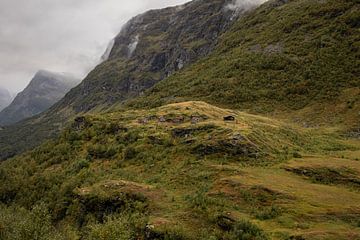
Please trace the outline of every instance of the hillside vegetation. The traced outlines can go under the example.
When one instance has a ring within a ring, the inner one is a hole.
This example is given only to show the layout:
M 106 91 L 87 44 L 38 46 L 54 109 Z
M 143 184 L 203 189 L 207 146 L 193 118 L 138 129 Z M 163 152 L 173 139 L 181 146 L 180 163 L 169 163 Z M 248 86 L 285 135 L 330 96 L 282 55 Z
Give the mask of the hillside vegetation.
M 278 117 L 308 126 L 326 125 L 339 127 L 341 132 L 348 135 L 359 131 L 359 98 L 360 94 L 359 57 L 359 5 L 357 0 L 330 0 L 322 1 L 300 0 L 285 1 L 281 0 L 272 0 L 252 11 L 242 14 L 238 20 L 231 18 L 233 13 L 222 9 L 230 1 L 225 0 L 195 1 L 181 7 L 152 11 L 132 19 L 117 37 L 115 46 L 108 60 L 96 67 L 83 82 L 49 111 L 37 117 L 0 131 L 0 159 L 5 159 L 39 144 L 45 140 L 57 135 L 67 121 L 79 113 L 90 111 L 102 112 L 110 109 L 149 108 L 169 103 L 196 100 L 206 101 L 217 106 L 243 110 L 260 114 L 274 114 Z M 140 40 L 133 54 L 129 56 L 126 50 L 138 35 Z
M 236 19 L 232 17 L 233 12 L 229 10 L 224 11 L 224 6 L 233 0 L 199 0 L 190 2 L 184 5 L 157 10 L 152 10 L 131 19 L 123 28 L 116 38 L 108 59 L 100 64 L 76 87 L 48 111 L 40 115 L 4 129 L 0 132 L 0 159 L 6 159 L 40 144 L 45 140 L 58 135 L 64 124 L 79 113 L 93 111 L 100 112 L 106 110 L 113 105 L 138 96 L 146 90 L 173 73 L 209 54 L 214 48 L 220 35 L 227 30 Z
M 222 10 L 226 0 L 208 1 L 200 0 L 187 4 L 185 8 L 164 9 L 166 19 L 156 18 L 157 10 L 132 19 L 123 31 L 132 33 L 126 39 L 123 32 L 117 37 L 116 48 L 110 55 L 109 59 L 97 67 L 82 84 L 46 113 L 8 128 L 0 129 L 0 158 L 7 158 L 29 147 L 33 150 L 0 162 L 0 240 L 48 239 L 93 240 L 262 240 L 271 239 L 292 240 L 355 240 L 360 239 L 360 201 L 359 40 L 359 0 L 279 0 L 269 1 L 256 9 L 243 15 L 228 30 L 230 17 L 211 13 Z M 152 33 L 175 15 L 184 21 L 178 29 L 166 25 L 168 32 L 146 36 L 143 19 L 154 23 L 150 27 Z M 138 52 L 125 51 L 136 35 L 137 28 L 149 45 L 139 44 Z M 209 31 L 199 32 L 190 26 L 205 26 L 218 20 L 222 23 Z M 180 39 L 188 48 L 188 53 L 173 42 L 179 31 L 183 33 Z M 204 10 L 202 21 L 196 21 L 195 14 Z M 189 60 L 183 65 L 177 61 L 179 56 Z M 161 53 L 172 50 L 173 55 L 166 55 L 166 62 Z M 199 41 L 203 33 L 208 37 L 206 43 Z M 210 40 L 216 32 L 216 45 Z M 185 24 L 188 20 L 195 24 L 189 26 Z
M 229 31 L 222 35 L 214 53 L 159 83 L 142 97 L 136 99 L 129 104 L 136 107 L 159 106 L 165 103 L 178 102 L 196 99 L 206 101 L 217 105 L 240 109 L 245 109 L 258 113 L 280 112 L 285 114 L 287 118 L 291 117 L 316 124 L 342 124 L 346 126 L 359 127 L 360 65 L 359 2 L 352 0 L 329 0 L 323 1 L 301 0 L 291 1 L 270 1 L 264 4 L 246 16 L 239 19 Z
M 295 239 L 348 239 L 359 239 L 360 191 L 360 146 L 358 141 L 343 140 L 327 129 L 304 129 L 267 118 L 212 106 L 203 102 L 184 102 L 144 111 L 140 110 L 79 117 L 75 119 L 57 140 L 51 141 L 28 153 L 3 162 L 0 166 L 0 200 L 2 204 L 0 218 L 0 236 L 5 239 L 116 239 Z M 225 116 L 234 116 L 236 121 L 223 121 Z

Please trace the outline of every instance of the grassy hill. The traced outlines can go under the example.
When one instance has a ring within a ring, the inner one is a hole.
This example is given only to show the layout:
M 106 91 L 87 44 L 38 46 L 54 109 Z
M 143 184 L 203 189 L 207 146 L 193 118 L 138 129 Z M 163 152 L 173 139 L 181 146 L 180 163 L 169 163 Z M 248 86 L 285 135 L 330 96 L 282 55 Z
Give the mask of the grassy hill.
M 216 107 L 202 102 L 184 102 L 147 110 L 135 110 L 97 115 L 88 115 L 76 118 L 57 140 L 51 141 L 28 153 L 3 162 L 0 166 L 0 200 L 3 204 L 0 211 L 0 236 L 4 239 L 45 239 L 143 239 L 353 239 L 359 239 L 360 191 L 360 146 L 358 141 L 342 139 L 328 129 L 306 129 L 268 118 Z M 235 121 L 223 121 L 225 116 L 235 116 Z
M 141 96 L 125 102 L 120 98 L 105 108 L 106 97 L 121 96 L 119 91 L 109 95 L 105 92 L 114 88 L 105 86 L 104 92 L 95 91 L 104 83 L 117 84 L 117 69 L 126 69 L 125 62 L 112 58 L 96 68 L 79 88 L 88 98 L 77 97 L 75 90 L 44 115 L 0 131 L 0 154 L 13 154 L 19 141 L 32 147 L 49 134 L 54 134 L 53 139 L 30 151 L 0 163 L 0 239 L 75 239 L 105 240 L 120 239 L 209 239 L 214 240 L 315 239 L 360 239 L 360 206 L 359 77 L 359 1 L 344 1 L 277 0 L 270 1 L 239 19 L 232 28 L 223 34 L 211 54 L 165 78 Z M 132 98 L 141 93 L 139 92 L 129 92 Z M 124 52 L 114 52 L 116 58 Z M 140 76 L 139 82 L 147 80 Z M 92 88 L 95 95 L 88 94 Z M 99 106 L 96 101 L 101 94 Z M 211 5 L 201 5 L 206 9 Z
M 35 118 L 7 128 L 0 132 L 0 159 L 5 159 L 39 144 L 44 140 L 57 135 L 64 124 L 78 113 L 90 111 L 102 112 L 110 109 L 149 108 L 169 103 L 196 100 L 206 101 L 217 106 L 238 109 L 259 114 L 272 115 L 307 126 L 315 127 L 320 125 L 337 126 L 344 135 L 353 135 L 359 132 L 360 107 L 359 102 L 360 91 L 359 56 L 359 12 L 358 1 L 346 0 L 337 1 L 333 0 L 321 1 L 299 0 L 287 1 L 273 0 L 242 16 L 235 23 L 230 21 L 231 12 L 224 12 L 222 7 L 229 1 L 218 0 L 213 2 L 197 1 L 188 4 L 183 8 L 171 8 L 159 10 L 164 13 L 163 18 L 157 18 L 159 11 L 152 11 L 133 19 L 118 37 L 113 51 L 108 60 L 96 67 L 82 83 L 49 111 Z M 125 48 L 138 36 L 142 37 L 130 60 Z M 170 20 L 175 16 L 182 21 L 174 23 Z M 199 41 L 206 35 L 206 41 Z M 157 30 L 162 24 L 166 27 Z M 208 25 L 217 26 L 208 29 Z M 144 27 L 147 23 L 151 23 L 148 27 Z M 145 90 L 155 85 L 151 90 Z
M 348 126 L 359 127 L 360 74 L 359 41 L 360 43 L 359 24 L 360 9 L 358 1 L 338 0 L 319 1 L 303 0 L 271 1 L 261 6 L 246 16 L 239 19 L 235 25 L 221 37 L 215 51 L 209 56 L 203 59 L 159 83 L 142 97 L 135 100 L 128 105 L 137 107 L 158 106 L 162 104 L 196 99 L 206 101 L 217 105 L 246 110 L 260 114 L 277 112 L 286 113 L 286 118 L 300 119 L 313 124 L 342 124 Z
M 209 54 L 214 48 L 220 35 L 227 30 L 236 19 L 232 17 L 233 11 L 223 9 L 232 0 L 199 0 L 189 2 L 184 5 L 157 10 L 152 10 L 137 16 L 130 20 L 116 37 L 109 58 L 97 66 L 78 86 L 73 89 L 61 100 L 48 111 L 34 118 L 26 120 L 15 125 L 7 127 L 0 132 L 0 159 L 5 159 L 29 149 L 58 134 L 63 125 L 77 114 L 91 111 L 100 112 L 106 110 L 113 105 L 138 96 L 146 90 L 173 73 Z

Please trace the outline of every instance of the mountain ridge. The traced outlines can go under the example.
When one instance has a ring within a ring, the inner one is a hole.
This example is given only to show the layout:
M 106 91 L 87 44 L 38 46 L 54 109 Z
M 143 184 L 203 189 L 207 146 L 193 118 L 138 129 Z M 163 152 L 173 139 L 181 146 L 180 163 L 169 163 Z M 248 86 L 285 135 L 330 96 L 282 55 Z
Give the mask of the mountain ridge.
M 156 10 L 132 19 L 114 41 L 114 48 L 108 52 L 108 59 L 95 68 L 81 84 L 44 113 L 0 130 L 0 168 L 0 238 L 7 240 L 17 239 L 102 240 L 136 239 L 143 240 L 284 240 L 297 239 L 318 240 L 322 239 L 355 240 L 360 238 L 360 150 L 359 27 L 360 8 L 355 0 L 272 0 L 238 17 L 222 33 L 217 32 L 242 10 L 236 10 L 222 19 L 223 11 L 231 4 L 250 1 L 213 1 L 195 0 L 185 8 Z M 168 21 L 180 15 L 178 29 Z M 203 34 L 207 35 L 208 43 L 198 41 Z M 220 20 L 215 30 L 209 24 Z M 177 59 L 185 60 L 183 67 Z M 181 43 L 172 36 L 180 36 Z M 201 58 L 191 55 L 197 52 Z M 213 38 L 217 34 L 215 46 Z
M 36 115 L 46 110 L 59 100 L 73 87 L 80 81 L 68 74 L 60 73 L 55 73 L 43 70 L 39 70 L 34 76 L 26 88 L 16 96 L 10 105 L 2 111 L 0 113 L 0 125 L 10 125 L 25 119 Z
M 166 77 L 180 66 L 184 67 L 212 51 L 216 44 L 216 37 L 224 31 L 236 20 L 231 11 L 224 8 L 232 0 L 215 0 L 210 2 L 202 0 L 187 3 L 181 7 L 172 7 L 159 10 L 151 10 L 132 19 L 124 27 L 115 40 L 109 55 L 109 59 L 99 64 L 77 87 L 73 89 L 62 99 L 47 111 L 39 116 L 17 124 L 4 129 L 0 135 L 0 155 L 3 160 L 30 147 L 22 139 L 32 139 L 30 148 L 42 139 L 46 139 L 57 134 L 60 128 L 64 126 L 69 119 L 82 112 L 103 110 L 113 105 L 134 97 L 141 95 L 143 91 L 149 88 Z M 137 45 L 134 53 L 129 59 L 128 48 L 138 34 L 144 36 Z M 178 16 L 181 21 L 177 22 L 171 21 L 174 16 Z M 121 34 L 130 29 L 132 34 L 126 36 Z M 177 58 L 184 58 L 180 65 Z M 15 150 L 13 145 L 18 145 Z M 207 27 L 213 25 L 212 29 Z
M 355 43 L 356 11 L 351 1 L 343 1 L 336 3 L 332 1 L 311 3 L 302 0 L 292 1 L 273 0 L 234 21 L 235 25 L 223 34 L 211 56 L 200 57 L 195 64 L 190 64 L 168 77 L 165 72 L 178 66 L 177 59 L 170 61 L 170 66 L 162 61 L 163 49 L 167 49 L 166 43 L 157 50 L 152 47 L 163 43 L 164 31 L 157 24 L 163 20 L 152 21 L 158 11 L 151 12 L 147 18 L 154 24 L 155 37 L 151 34 L 137 45 L 133 57 L 128 59 L 128 47 L 137 35 L 135 31 L 126 38 L 120 34 L 114 44 L 119 48 L 113 48 L 108 60 L 96 67 L 77 88 L 72 90 L 51 109 L 39 117 L 4 130 L 0 139 L 0 149 L 3 149 L 2 158 L 10 156 L 19 151 L 23 151 L 24 147 L 16 147 L 17 151 L 11 150 L 14 143 L 9 141 L 23 142 L 21 139 L 31 139 L 33 143 L 54 135 L 66 124 L 67 120 L 82 112 L 91 111 L 96 112 L 130 108 L 152 107 L 177 101 L 200 100 L 221 106 L 246 110 L 254 113 L 273 114 L 310 126 L 341 124 L 340 130 L 345 133 L 357 128 L 359 104 L 356 75 L 357 65 L 355 50 L 346 55 L 339 53 L 340 48 L 333 47 L 337 44 L 346 50 L 346 44 L 350 44 L 354 50 L 358 48 Z M 230 1 L 217 1 L 213 2 L 195 1 L 184 6 L 194 6 L 205 4 L 197 10 L 190 9 L 191 15 L 183 14 L 185 19 L 193 17 L 198 24 L 205 24 L 219 18 L 218 14 L 212 15 L 212 6 L 221 11 L 220 18 L 224 13 L 224 8 Z M 325 43 L 321 31 L 329 31 L 339 29 L 331 40 Z M 337 75 L 326 70 L 323 74 L 325 62 L 331 63 L 337 71 Z M 307 29 L 312 35 L 306 42 L 299 36 Z M 144 33 L 143 22 L 135 21 L 135 25 Z M 167 8 L 166 23 L 175 10 Z M 341 79 L 342 93 L 337 92 L 337 79 Z M 197 18 L 207 14 L 213 17 L 199 22 Z M 210 9 L 209 13 L 196 14 L 198 10 Z M 195 43 L 191 46 L 196 49 L 200 46 L 197 41 L 189 41 Z M 342 62 L 332 57 L 335 53 L 341 57 Z M 190 28 L 183 33 L 189 33 L 198 30 Z M 287 44 L 281 44 L 281 37 L 287 40 Z M 29 128 L 36 129 L 36 134 L 29 132 Z M 332 81 L 326 82 L 324 76 L 328 76 Z M 230 20 L 234 15 L 230 14 L 225 17 Z M 142 57 L 141 52 L 148 53 L 147 57 Z M 338 96 L 331 102 L 331 95 Z M 162 67 L 159 71 L 156 67 L 159 63 Z M 284 19 L 276 24 L 276 19 Z M 130 20 L 127 29 L 134 20 Z M 322 41 L 323 48 L 318 48 Z M 155 73 L 150 70 L 155 67 Z M 145 90 L 155 85 L 151 90 Z M 330 110 L 335 105 L 335 111 Z M 137 68 L 138 63 L 143 67 Z M 349 57 L 355 60 L 350 62 Z M 4 154 L 10 151 L 13 154 Z M 135 64 L 132 59 L 137 59 Z M 348 71 L 342 71 L 345 67 Z
M 0 111 L 1 111 L 8 106 L 11 102 L 13 98 L 10 93 L 7 89 L 3 88 L 0 87 Z

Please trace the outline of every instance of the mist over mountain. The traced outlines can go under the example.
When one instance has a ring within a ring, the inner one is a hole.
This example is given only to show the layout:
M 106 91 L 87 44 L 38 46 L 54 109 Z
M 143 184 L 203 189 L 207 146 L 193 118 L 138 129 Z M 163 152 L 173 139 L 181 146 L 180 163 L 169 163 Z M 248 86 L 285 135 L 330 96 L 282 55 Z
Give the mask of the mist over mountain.
M 346 0 L 194 0 L 183 5 L 147 11 L 130 19 L 109 44 L 100 62 L 83 81 L 65 94 L 72 84 L 65 84 L 64 75 L 41 71 L 37 73 L 30 84 L 0 115 L 12 109 L 13 116 L 41 106 L 43 113 L 0 128 L 0 239 L 79 240 L 300 240 L 360 240 L 360 99 L 359 22 L 360 10 L 358 1 Z M 50 107 L 42 105 L 55 96 L 62 98 Z
M 27 87 L 15 97 L 11 104 L 0 112 L 0 125 L 9 125 L 38 114 L 46 110 L 63 97 L 69 90 L 77 85 L 81 81 L 67 74 L 59 73 L 54 73 L 40 69 L 35 75 Z
M 3 88 L 0 87 L 0 111 L 1 111 L 10 104 L 13 98 L 13 97 L 7 89 Z

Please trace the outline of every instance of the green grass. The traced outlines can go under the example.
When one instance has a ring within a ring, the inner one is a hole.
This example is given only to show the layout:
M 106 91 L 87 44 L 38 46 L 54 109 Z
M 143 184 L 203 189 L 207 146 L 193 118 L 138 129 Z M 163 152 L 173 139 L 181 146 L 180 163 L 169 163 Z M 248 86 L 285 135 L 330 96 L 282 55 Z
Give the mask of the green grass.
M 161 74 L 146 71 L 142 68 L 130 73 L 129 69 L 137 62 L 111 59 L 96 68 L 83 83 L 95 92 L 81 99 L 75 90 L 44 116 L 0 131 L 0 140 L 10 138 L 14 145 L 1 145 L 1 155 L 10 156 L 15 154 L 14 148 L 29 143 L 33 146 L 44 136 L 55 135 L 65 126 L 54 124 L 74 117 L 75 112 L 93 110 L 92 114 L 75 117 L 57 137 L 28 152 L 0 163 L 0 239 L 173 239 L 201 239 L 224 240 L 247 239 L 358 239 L 360 235 L 358 219 L 360 206 L 360 193 L 348 182 L 358 178 L 359 172 L 360 145 L 358 140 L 344 137 L 347 129 L 356 129 L 359 108 L 358 13 L 357 1 L 323 1 L 295 0 L 274 8 L 271 1 L 238 20 L 231 29 L 222 35 L 216 48 L 212 54 L 159 83 L 144 95 L 115 111 L 123 99 L 122 90 L 104 94 L 102 82 L 112 89 L 130 78 L 155 81 L 162 79 Z M 185 46 L 190 49 L 202 47 L 203 41 L 185 38 Z M 168 36 L 161 35 L 148 37 L 146 41 L 155 42 Z M 235 116 L 235 122 L 224 122 L 223 116 Z M 287 169 L 305 170 L 307 174 L 295 174 Z M 243 109 L 268 116 L 253 115 L 235 109 Z M 28 138 L 30 131 L 36 131 L 35 141 Z M 137 96 L 134 92 L 126 92 L 126 98 Z M 149 51 L 156 51 L 161 46 L 154 44 Z M 104 108 L 110 101 L 114 109 Z M 12 132 L 22 132 L 12 139 Z M 204 100 L 215 105 L 192 100 Z
M 1 163 L 0 168 L 0 201 L 5 204 L 0 213 L 7 215 L 11 208 L 22 209 L 29 214 L 34 206 L 41 204 L 49 216 L 50 227 L 45 230 L 47 234 L 63 236 L 68 239 L 84 238 L 89 239 L 110 239 L 118 234 L 126 239 L 139 238 L 150 235 L 158 239 L 270 239 L 277 235 L 310 234 L 312 230 L 320 230 L 327 236 L 332 236 L 332 227 L 336 224 L 342 227 L 337 236 L 343 237 L 350 232 L 358 233 L 354 228 L 353 216 L 339 204 L 343 203 L 341 199 L 333 200 L 339 192 L 344 195 L 353 208 L 357 208 L 358 193 L 352 193 L 335 185 L 324 189 L 294 174 L 285 171 L 283 165 L 293 158 L 293 153 L 299 151 L 303 156 L 296 161 L 306 161 L 308 154 L 330 156 L 337 152 L 358 152 L 359 144 L 349 143 L 334 135 L 323 130 L 304 129 L 272 119 L 217 107 L 201 102 L 185 102 L 148 110 L 127 111 L 98 115 L 88 115 L 71 123 L 58 139 L 46 143 L 30 152 Z M 9 221 L 1 229 L 3 235 L 12 235 L 12 228 L 20 228 Z M 223 116 L 234 115 L 236 122 L 223 122 Z M 334 225 L 326 226 L 317 226 L 322 218 Z M 202 116 L 199 122 L 193 124 L 190 116 Z M 357 168 L 357 161 L 346 159 L 348 165 Z M 306 227 L 300 232 L 294 230 L 298 227 L 306 223 Z M 297 223 L 285 222 L 287 218 L 296 219 Z M 315 205 L 323 201 L 328 202 L 327 206 Z M 312 196 L 313 193 L 322 191 L 324 195 Z M 199 145 L 212 147 L 200 150 Z M 327 214 L 330 208 L 335 214 Z M 259 154 L 251 156 L 252 150 Z M 324 166 L 333 167 L 324 161 Z
M 202 100 L 216 105 L 239 109 L 245 109 L 259 113 L 280 112 L 292 113 L 305 109 L 310 109 L 296 116 L 304 121 L 313 121 L 317 124 L 332 123 L 356 124 L 356 115 L 352 109 L 359 109 L 359 46 L 359 35 L 357 21 L 359 13 L 356 1 L 340 0 L 319 1 L 303 0 L 297 0 L 276 8 L 272 7 L 272 3 L 264 4 L 255 11 L 240 19 L 232 28 L 222 35 L 215 51 L 210 55 L 159 83 L 153 88 L 146 92 L 145 96 L 130 101 L 129 106 L 141 108 L 159 106 L 165 103 L 178 102 L 189 100 Z M 327 106 L 332 106 L 330 112 Z

